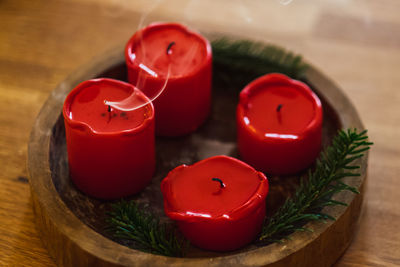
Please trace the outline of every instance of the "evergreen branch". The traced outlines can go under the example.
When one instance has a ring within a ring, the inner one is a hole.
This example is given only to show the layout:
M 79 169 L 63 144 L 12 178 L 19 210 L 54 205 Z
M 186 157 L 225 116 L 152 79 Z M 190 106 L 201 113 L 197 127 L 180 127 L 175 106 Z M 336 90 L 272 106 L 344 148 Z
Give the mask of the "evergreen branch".
M 323 221 L 328 219 L 335 220 L 333 216 L 321 212 L 322 207 L 337 205 L 348 205 L 339 201 L 331 200 L 332 195 L 345 190 L 355 193 L 359 193 L 357 188 L 345 184 L 342 180 L 345 177 L 360 176 L 358 174 L 345 171 L 359 166 L 354 166 L 354 161 L 362 157 L 364 152 L 368 150 L 373 143 L 367 141 L 366 131 L 359 133 L 355 130 L 348 129 L 347 131 L 341 130 L 333 140 L 332 145 L 323 152 L 320 157 L 313 172 L 309 171 L 308 178 L 308 182 L 302 181 L 293 198 L 287 200 L 283 205 L 264 225 L 259 240 L 266 243 L 273 242 L 287 237 L 290 233 L 297 231 L 305 231 L 303 226 L 306 222 L 314 220 Z
M 308 65 L 303 62 L 301 56 L 287 51 L 280 47 L 247 40 L 238 40 L 236 41 L 225 38 L 221 38 L 212 42 L 214 77 L 217 77 L 220 82 L 233 85 L 238 88 L 241 88 L 256 78 L 267 73 L 276 72 L 282 73 L 297 79 L 303 78 Z
M 316 163 L 315 170 L 308 173 L 308 181 L 302 180 L 300 185 L 293 198 L 287 200 L 275 214 L 269 220 L 265 221 L 259 240 L 264 243 L 277 242 L 282 242 L 282 239 L 290 239 L 290 234 L 296 231 L 312 231 L 303 225 L 310 221 L 317 221 L 334 220 L 333 216 L 321 212 L 322 207 L 347 204 L 330 198 L 335 194 L 342 191 L 350 191 L 354 193 L 359 193 L 357 189 L 342 182 L 342 178 L 358 176 L 360 174 L 351 172 L 361 167 L 354 164 L 372 144 L 367 139 L 366 131 L 357 134 L 356 130 L 339 131 L 332 142 L 332 146 L 322 153 L 320 158 Z M 215 82 L 221 83 L 220 88 L 227 88 L 227 85 L 239 90 L 244 86 L 259 76 L 273 72 L 279 72 L 296 79 L 302 79 L 308 66 L 301 57 L 276 46 L 243 40 L 235 41 L 223 38 L 212 42 L 213 54 L 213 77 Z M 109 226 L 115 237 L 134 242 L 135 246 L 145 251 L 168 256 L 183 256 L 183 252 L 188 243 L 183 239 L 175 229 L 159 222 L 157 218 L 139 208 L 135 202 L 128 202 L 122 201 L 112 206 L 113 211 L 109 213 Z
M 158 219 L 153 215 L 144 211 L 133 201 L 127 202 L 122 200 L 122 201 L 112 205 L 112 211 L 108 213 L 109 217 L 110 230 L 116 238 L 134 241 L 140 249 L 144 251 L 167 256 L 183 256 L 185 247 L 187 246 L 187 242 L 178 234 L 176 229 L 169 227 L 165 224 L 160 223 Z

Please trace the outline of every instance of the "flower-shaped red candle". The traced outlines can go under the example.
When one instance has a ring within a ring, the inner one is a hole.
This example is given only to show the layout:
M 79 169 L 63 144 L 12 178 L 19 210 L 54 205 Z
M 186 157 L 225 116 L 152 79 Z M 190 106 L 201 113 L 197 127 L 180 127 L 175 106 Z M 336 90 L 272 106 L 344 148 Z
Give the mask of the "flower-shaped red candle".
M 211 46 L 205 38 L 181 25 L 174 23 L 154 23 L 135 33 L 126 45 L 125 54 L 129 82 L 135 85 L 151 99 L 155 98 L 161 89 L 166 86 L 159 97 L 155 99 L 154 104 L 156 116 L 156 134 L 166 136 L 177 136 L 189 133 L 197 129 L 204 121 L 209 113 L 211 97 L 211 83 L 212 59 Z
M 260 232 L 265 215 L 265 201 L 268 191 L 268 181 L 264 174 L 255 170 L 248 165 L 236 159 L 225 156 L 216 156 L 201 161 L 191 166 L 182 165 L 171 171 L 161 184 L 161 188 L 164 198 L 164 206 L 167 216 L 176 221 L 183 234 L 195 245 L 204 249 L 219 251 L 227 251 L 239 248 L 251 242 Z
M 306 84 L 281 74 L 268 74 L 257 79 L 246 86 L 241 93 L 236 116 L 237 122 L 238 144 L 239 154 L 244 161 L 258 169 L 271 174 L 290 174 L 295 173 L 309 166 L 319 154 L 321 148 L 322 126 L 322 108 L 320 100 L 309 88 Z
M 117 198 L 136 193 L 143 189 L 150 181 L 154 172 L 155 164 L 154 111 L 151 102 L 136 110 L 126 112 L 118 110 L 105 105 L 104 101 L 120 101 L 135 93 L 136 102 L 147 103 L 148 99 L 144 94 L 130 84 L 110 79 L 96 79 L 83 82 L 70 92 L 64 103 L 63 111 L 65 126 L 70 176 L 73 181 L 79 189 L 91 196 L 104 199 Z

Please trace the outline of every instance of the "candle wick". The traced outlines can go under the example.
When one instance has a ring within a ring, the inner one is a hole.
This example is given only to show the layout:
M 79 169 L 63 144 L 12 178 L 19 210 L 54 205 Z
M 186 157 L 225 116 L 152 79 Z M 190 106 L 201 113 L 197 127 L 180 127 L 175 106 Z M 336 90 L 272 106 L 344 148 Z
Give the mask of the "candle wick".
M 172 47 L 172 46 L 176 44 L 175 42 L 173 42 L 169 43 L 169 45 L 167 47 L 166 54 L 169 55 L 171 54 L 171 51 L 170 51 Z
M 282 104 L 279 104 L 276 109 L 277 112 L 279 112 L 283 106 Z
M 111 106 L 109 105 L 107 105 L 107 109 L 108 113 L 109 114 L 107 123 L 109 123 L 111 120 L 111 116 L 112 118 L 111 113 Z
M 221 179 L 217 178 L 212 178 L 212 181 L 216 181 L 220 183 L 220 187 L 223 188 L 225 188 L 225 185 Z

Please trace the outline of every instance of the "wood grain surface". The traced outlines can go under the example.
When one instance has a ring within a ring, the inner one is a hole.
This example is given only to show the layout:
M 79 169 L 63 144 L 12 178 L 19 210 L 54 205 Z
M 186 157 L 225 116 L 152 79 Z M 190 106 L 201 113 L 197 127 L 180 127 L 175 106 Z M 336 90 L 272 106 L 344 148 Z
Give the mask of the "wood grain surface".
M 352 100 L 360 114 L 372 140 L 375 144 L 370 154 L 368 179 L 360 226 L 352 243 L 336 266 L 400 266 L 400 233 L 397 228 L 400 220 L 399 187 L 400 163 L 400 91 L 397 86 L 400 82 L 400 4 L 397 0 L 293 1 L 230 1 L 226 0 L 204 1 L 93 0 L 45 1 L 2 0 L 0 5 L 0 161 L 3 168 L 0 178 L 0 266 L 54 266 L 55 264 L 43 246 L 35 226 L 26 168 L 27 144 L 34 120 L 45 100 L 52 91 L 67 75 L 80 66 L 89 62 L 97 55 L 127 40 L 140 24 L 156 20 L 182 21 L 202 31 L 216 31 L 256 38 L 278 44 L 300 53 L 336 82 Z

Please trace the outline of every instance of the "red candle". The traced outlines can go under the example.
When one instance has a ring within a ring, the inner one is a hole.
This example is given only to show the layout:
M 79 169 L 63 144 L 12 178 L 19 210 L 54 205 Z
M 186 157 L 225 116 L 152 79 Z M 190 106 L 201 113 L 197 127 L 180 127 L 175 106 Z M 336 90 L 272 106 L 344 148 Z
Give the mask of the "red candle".
M 141 92 L 130 84 L 110 79 L 96 79 L 83 82 L 70 92 L 65 101 L 63 107 L 70 176 L 72 180 L 80 190 L 91 196 L 106 199 L 117 198 L 136 193 L 143 189 L 151 180 L 155 166 L 154 112 L 152 104 L 148 104 L 139 109 L 126 112 L 115 109 L 105 105 L 104 101 L 120 101 L 135 93 L 137 100 L 144 103 L 148 101 L 147 97 Z
M 290 174 L 295 173 L 309 166 L 319 154 L 321 148 L 322 122 L 323 116 L 321 103 L 317 96 L 311 91 L 307 85 L 299 81 L 293 80 L 283 74 L 268 74 L 257 79 L 246 86 L 241 93 L 236 116 L 237 121 L 238 143 L 239 154 L 244 161 L 258 169 L 271 174 Z
M 161 89 L 165 87 L 161 94 L 154 102 L 156 117 L 156 134 L 164 136 L 177 136 L 186 134 L 194 131 L 201 125 L 209 114 L 211 97 L 211 85 L 212 59 L 211 46 L 205 38 L 181 25 L 174 23 L 154 23 L 134 34 L 126 45 L 125 54 L 129 82 L 135 85 L 140 89 L 151 99 L 155 98 Z
M 219 251 L 227 251 L 239 248 L 251 242 L 260 232 L 265 215 L 265 201 L 268 191 L 268 181 L 264 174 L 255 170 L 248 165 L 236 159 L 225 156 L 216 156 L 201 161 L 191 166 L 182 165 L 171 171 L 161 184 L 161 188 L 164 198 L 164 206 L 166 214 L 172 219 L 177 221 L 178 226 L 184 235 L 195 245 L 204 249 Z

